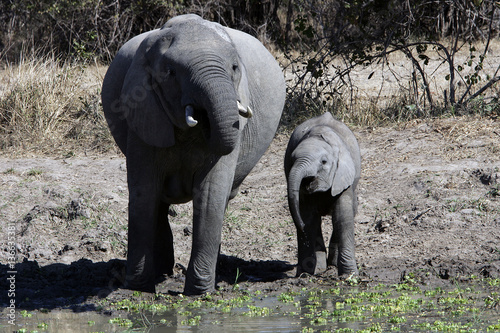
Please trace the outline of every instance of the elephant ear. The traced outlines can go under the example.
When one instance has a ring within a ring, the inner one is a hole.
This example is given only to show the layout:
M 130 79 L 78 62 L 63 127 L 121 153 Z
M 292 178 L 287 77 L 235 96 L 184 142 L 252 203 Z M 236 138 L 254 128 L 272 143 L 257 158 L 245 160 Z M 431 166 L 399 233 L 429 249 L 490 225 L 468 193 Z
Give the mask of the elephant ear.
M 153 31 L 139 46 L 124 80 L 122 87 L 120 101 L 120 109 L 125 117 L 129 128 L 134 132 L 147 144 L 158 147 L 168 147 L 173 146 L 175 142 L 173 125 L 154 90 L 153 67 L 148 61 L 146 56 L 148 51 L 154 42 L 157 31 Z
M 332 196 L 337 196 L 354 183 L 355 177 L 355 165 L 350 153 L 345 143 L 341 140 L 339 136 L 331 132 L 332 133 L 322 134 L 323 139 L 331 145 L 338 148 L 338 155 L 337 168 L 333 177 L 331 192 Z

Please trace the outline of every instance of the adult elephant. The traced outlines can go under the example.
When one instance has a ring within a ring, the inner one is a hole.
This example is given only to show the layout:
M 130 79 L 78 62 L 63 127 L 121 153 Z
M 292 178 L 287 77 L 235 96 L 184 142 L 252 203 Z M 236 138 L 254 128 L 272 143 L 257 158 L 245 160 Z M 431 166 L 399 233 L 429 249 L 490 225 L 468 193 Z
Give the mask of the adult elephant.
M 228 201 L 236 195 L 239 186 L 266 150 L 273 138 L 283 109 L 285 97 L 285 85 L 282 71 L 273 57 L 259 41 L 247 34 L 205 20 L 195 15 L 182 15 L 171 19 L 161 28 L 134 37 L 121 48 L 112 62 L 105 76 L 102 89 L 103 108 L 109 126 L 117 144 L 126 157 L 129 198 L 128 242 L 126 288 L 154 293 L 156 279 L 164 274 L 173 274 L 174 259 L 173 238 L 168 219 L 169 205 L 193 201 L 193 228 L 191 256 L 186 275 L 184 294 L 198 294 L 214 291 L 216 263 L 220 247 L 223 218 Z

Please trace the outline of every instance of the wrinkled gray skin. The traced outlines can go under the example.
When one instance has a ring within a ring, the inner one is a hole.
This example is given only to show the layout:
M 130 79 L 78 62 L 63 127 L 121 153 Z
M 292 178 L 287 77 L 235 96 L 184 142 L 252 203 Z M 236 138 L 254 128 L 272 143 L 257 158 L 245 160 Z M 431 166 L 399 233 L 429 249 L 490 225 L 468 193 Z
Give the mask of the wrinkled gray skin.
M 326 270 L 327 266 L 337 266 L 339 275 L 354 274 L 358 273 L 355 257 L 354 222 L 357 205 L 357 199 L 355 191 L 360 175 L 360 151 L 356 138 L 346 125 L 334 119 L 330 113 L 326 113 L 321 116 L 310 119 L 299 125 L 292 134 L 285 155 L 285 172 L 287 179 L 289 208 L 297 230 L 298 248 L 298 256 L 297 275 L 306 272 L 310 274 L 316 274 Z M 322 234 L 321 223 L 321 216 L 332 215 L 333 231 L 329 246 L 328 257 Z
M 171 19 L 160 29 L 144 33 L 132 39 L 121 48 L 109 68 L 103 82 L 102 99 L 105 115 L 116 142 L 126 157 L 129 194 L 129 221 L 126 288 L 154 293 L 156 279 L 173 272 L 174 260 L 173 238 L 168 219 L 169 205 L 193 201 L 193 235 L 191 255 L 186 277 L 184 294 L 198 294 L 213 291 L 215 287 L 215 269 L 220 246 L 223 217 L 228 201 L 237 193 L 238 187 L 269 146 L 278 125 L 285 99 L 285 85 L 282 71 L 273 57 L 260 42 L 247 34 L 206 21 L 195 15 L 183 15 Z

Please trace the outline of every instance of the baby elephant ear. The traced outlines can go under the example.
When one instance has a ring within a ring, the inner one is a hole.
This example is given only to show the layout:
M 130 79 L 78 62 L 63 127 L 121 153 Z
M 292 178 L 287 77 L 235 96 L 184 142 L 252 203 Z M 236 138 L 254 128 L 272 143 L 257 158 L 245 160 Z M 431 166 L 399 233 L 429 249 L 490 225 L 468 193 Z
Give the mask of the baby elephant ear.
M 353 160 L 345 144 L 342 144 L 339 151 L 339 157 L 337 165 L 337 169 L 334 176 L 333 183 L 331 190 L 332 196 L 337 196 L 354 183 L 355 177 L 355 165 Z

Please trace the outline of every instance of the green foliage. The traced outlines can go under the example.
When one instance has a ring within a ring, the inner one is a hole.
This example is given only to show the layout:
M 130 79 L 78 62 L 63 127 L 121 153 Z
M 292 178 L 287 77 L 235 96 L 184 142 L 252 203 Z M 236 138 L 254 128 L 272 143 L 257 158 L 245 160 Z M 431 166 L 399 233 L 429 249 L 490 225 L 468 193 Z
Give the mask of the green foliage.
M 109 320 L 109 321 L 111 324 L 115 324 L 122 327 L 132 327 L 133 325 L 132 321 L 130 319 L 117 317 Z

